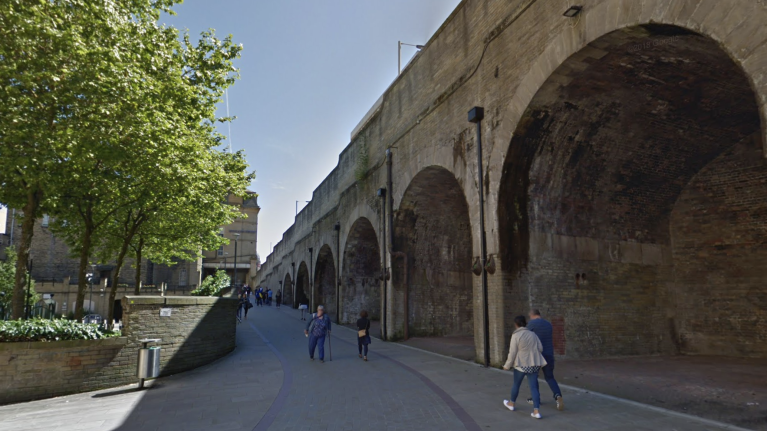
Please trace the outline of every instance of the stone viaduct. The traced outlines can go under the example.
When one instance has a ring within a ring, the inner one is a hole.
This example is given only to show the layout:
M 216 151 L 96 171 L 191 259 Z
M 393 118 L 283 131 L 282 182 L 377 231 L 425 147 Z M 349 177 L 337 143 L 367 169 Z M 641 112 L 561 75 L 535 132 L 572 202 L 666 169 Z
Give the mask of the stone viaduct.
M 764 157 L 767 107 L 767 0 L 578 0 L 582 10 L 574 17 L 563 16 L 574 0 L 464 0 L 358 125 L 335 170 L 315 189 L 312 200 L 286 232 L 257 275 L 259 284 L 283 291 L 288 303 L 325 304 L 333 317 L 351 323 L 363 307 L 382 322 L 382 331 L 389 341 L 416 336 L 474 336 L 477 361 L 484 361 L 486 331 L 491 362 L 497 365 L 504 359 L 515 316 L 537 307 L 554 323 L 556 354 L 569 358 L 659 354 L 701 354 L 767 357 L 767 164 Z M 481 268 L 480 186 L 484 194 L 484 219 L 487 247 L 487 320 L 485 324 Z M 481 106 L 482 180 L 478 180 L 477 131 L 466 115 L 474 106 Z

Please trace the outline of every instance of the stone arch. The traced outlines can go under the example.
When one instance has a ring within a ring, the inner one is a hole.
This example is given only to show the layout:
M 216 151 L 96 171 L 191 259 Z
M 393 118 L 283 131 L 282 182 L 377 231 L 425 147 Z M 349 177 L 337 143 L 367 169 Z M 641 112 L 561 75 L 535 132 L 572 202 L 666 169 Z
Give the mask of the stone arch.
M 333 253 L 329 245 L 325 244 L 320 249 L 317 255 L 314 279 L 315 297 L 314 302 L 314 306 L 323 305 L 326 313 L 335 318 L 336 314 L 336 287 L 337 283 L 336 276 L 336 266 Z
M 724 339 L 712 333 L 723 326 L 741 328 L 767 320 L 767 305 L 752 301 L 766 291 L 748 280 L 767 276 L 759 250 L 767 249 L 767 230 L 761 227 L 767 219 L 767 169 L 761 149 L 763 144 L 760 111 L 750 80 L 717 42 L 705 35 L 674 25 L 647 24 L 619 29 L 599 37 L 563 61 L 534 92 L 519 119 L 506 153 L 498 196 L 499 250 L 506 287 L 505 296 L 513 309 L 540 308 L 555 325 L 555 353 L 575 357 L 676 353 L 720 354 Z M 767 348 L 756 347 L 756 331 L 740 331 L 737 337 L 741 354 L 767 356 Z M 729 204 L 734 201 L 741 205 L 735 212 Z M 748 313 L 732 313 L 738 306 Z
M 294 308 L 297 308 L 299 304 L 305 304 L 311 307 L 311 289 L 310 278 L 308 267 L 305 261 L 302 261 L 299 265 L 296 275 L 296 280 L 294 304 Z
M 379 320 L 381 311 L 381 258 L 380 247 L 377 234 L 370 220 L 362 216 L 353 223 L 346 238 L 343 257 L 341 284 L 341 310 L 340 321 L 346 323 L 355 322 L 360 310 L 367 310 L 371 320 Z
M 394 234 L 395 251 L 404 253 L 407 257 L 407 275 L 402 260 L 394 258 L 392 282 L 394 296 L 395 328 L 399 328 L 391 335 L 394 339 L 403 337 L 406 317 L 408 336 L 460 336 L 473 337 L 473 291 L 471 273 L 472 239 L 468 205 L 463 190 L 453 174 L 445 168 L 432 166 L 420 171 L 408 185 L 395 215 Z M 406 316 L 399 311 L 407 305 Z
M 281 286 L 282 290 L 282 304 L 293 304 L 293 286 L 291 274 L 288 272 L 286 272 Z

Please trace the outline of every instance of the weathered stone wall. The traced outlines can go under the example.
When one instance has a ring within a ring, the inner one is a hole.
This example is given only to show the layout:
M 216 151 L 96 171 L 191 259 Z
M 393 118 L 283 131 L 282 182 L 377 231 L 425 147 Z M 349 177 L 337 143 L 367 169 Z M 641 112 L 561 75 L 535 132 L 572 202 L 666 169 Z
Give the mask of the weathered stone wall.
M 758 140 L 749 139 L 724 153 L 702 170 L 690 183 L 681 195 L 672 215 L 671 226 L 673 247 L 674 283 L 670 298 L 676 309 L 669 315 L 673 320 L 682 353 L 715 355 L 725 353 L 741 356 L 767 357 L 767 290 L 764 285 L 767 275 L 767 204 L 767 164 L 761 156 Z
M 764 148 L 765 105 L 767 101 L 767 3 L 751 0 L 716 2 L 701 0 L 584 0 L 582 14 L 572 19 L 561 16 L 570 4 L 564 0 L 464 0 L 387 91 L 340 155 L 338 165 L 316 189 L 312 199 L 266 261 L 257 279 L 273 287 L 291 271 L 290 263 L 316 269 L 317 255 L 306 252 L 326 245 L 338 256 L 332 223 L 340 222 L 342 259 L 337 274 L 348 274 L 346 242 L 355 242 L 350 229 L 361 218 L 368 219 L 383 250 L 384 211 L 375 190 L 386 185 L 385 149 L 392 149 L 393 188 L 386 192 L 393 197 L 395 253 L 407 249 L 409 265 L 461 273 L 463 289 L 455 289 L 444 274 L 414 270 L 417 278 L 405 280 L 403 260 L 386 252 L 382 261 L 392 274 L 381 299 L 388 335 L 404 334 L 405 290 L 428 296 L 419 303 L 451 310 L 426 332 L 434 335 L 458 332 L 452 326 L 469 316 L 479 358 L 483 352 L 480 278 L 466 273 L 480 252 L 478 187 L 484 187 L 488 251 L 499 268 L 489 279 L 490 352 L 494 364 L 503 360 L 515 317 L 536 306 L 555 323 L 557 353 L 569 357 L 661 353 L 706 353 L 722 343 L 710 329 L 703 329 L 696 314 L 740 330 L 735 354 L 763 355 L 754 347 L 763 335 L 742 329 L 762 321 L 766 313 L 756 256 L 730 265 L 737 255 L 760 241 L 757 225 L 766 218 L 753 198 L 740 206 L 754 206 L 748 235 L 738 205 L 723 207 L 712 197 L 694 209 L 686 209 L 701 172 L 747 136 L 757 135 L 757 147 Z M 475 126 L 467 121 L 467 113 L 474 105 L 486 108 L 482 125 L 484 178 L 477 180 Z M 718 217 L 717 231 L 739 238 L 719 250 L 693 231 L 712 217 Z M 453 177 L 439 185 L 411 187 L 426 169 L 442 168 Z M 762 193 L 755 182 L 744 188 L 718 186 L 724 200 Z M 458 310 L 441 292 L 468 292 L 470 309 Z M 716 291 L 706 300 L 677 301 L 705 280 L 699 292 Z M 726 291 L 740 292 L 753 299 L 738 313 Z M 454 193 L 463 194 L 468 216 L 451 204 Z M 732 160 L 733 171 L 749 170 L 745 160 Z M 342 317 L 358 304 L 343 297 Z M 428 202 L 432 208 L 411 208 L 410 202 Z M 410 329 L 418 333 L 416 316 L 409 316 Z M 467 249 L 467 257 L 450 254 L 456 249 Z M 749 162 L 764 162 L 763 150 Z M 740 268 L 737 276 L 718 267 Z M 695 276 L 675 277 L 677 268 Z M 430 235 L 437 226 L 450 234 Z M 460 227 L 469 224 L 468 240 Z
M 231 298 L 126 296 L 122 299 L 125 306 L 123 337 L 113 339 L 23 343 L 0 343 L 0 404 L 23 401 L 136 383 L 136 362 L 141 338 L 160 338 L 161 354 L 161 375 L 168 375 L 192 369 L 211 362 L 231 352 L 235 346 L 236 321 L 234 317 L 238 300 Z M 160 308 L 171 308 L 171 317 L 160 317 Z

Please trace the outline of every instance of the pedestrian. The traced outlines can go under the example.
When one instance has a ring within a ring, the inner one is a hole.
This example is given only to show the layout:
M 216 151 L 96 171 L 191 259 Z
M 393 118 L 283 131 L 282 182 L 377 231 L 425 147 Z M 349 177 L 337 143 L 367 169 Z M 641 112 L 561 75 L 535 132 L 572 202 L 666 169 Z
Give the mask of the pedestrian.
M 282 292 L 278 291 L 275 296 L 276 302 L 276 308 L 280 308 L 282 297 L 281 293 Z
M 514 369 L 514 380 L 510 400 L 504 400 L 504 406 L 511 411 L 515 411 L 515 403 L 523 380 L 527 377 L 528 382 L 532 396 L 534 409 L 531 414 L 532 418 L 540 419 L 540 396 L 538 382 L 538 373 L 541 367 L 547 364 L 541 353 L 543 349 L 540 339 L 532 332 L 526 328 L 526 320 L 524 316 L 517 316 L 514 320 L 516 328 L 512 335 L 507 360 L 503 367 L 504 370 Z
M 317 308 L 317 313 L 312 315 L 312 319 L 308 322 L 305 330 L 305 334 L 309 339 L 309 351 L 310 359 L 314 360 L 315 347 L 319 347 L 319 356 L 320 362 L 324 362 L 324 344 L 326 336 L 330 334 L 331 330 L 331 322 L 329 317 L 324 312 L 324 306 L 320 304 Z
M 240 295 L 240 296 L 238 304 L 237 316 L 238 318 L 242 318 L 243 312 L 244 311 L 245 318 L 247 319 L 247 313 L 249 308 L 248 306 L 249 304 L 252 308 L 252 304 L 248 300 L 245 294 L 244 293 Z
M 370 322 L 367 311 L 363 310 L 360 314 L 360 318 L 357 320 L 358 340 L 358 345 L 359 357 L 366 361 L 367 361 L 368 347 L 371 343 L 371 339 L 369 333 L 370 326 Z
M 267 291 L 267 305 L 271 306 L 272 300 L 273 292 L 270 287 Z
M 248 285 L 246 284 L 244 288 L 244 290 L 249 301 L 252 292 L 252 288 Z
M 260 286 L 256 293 L 255 292 L 256 297 L 256 301 L 258 306 L 262 306 L 262 294 L 263 290 Z
M 543 348 L 542 355 L 546 361 L 546 365 L 542 367 L 544 377 L 552 392 L 558 411 L 564 410 L 564 403 L 559 386 L 554 376 L 554 370 L 555 364 L 553 344 L 553 327 L 550 322 L 542 318 L 539 309 L 532 309 L 529 313 L 530 320 L 527 325 L 528 330 L 536 334 L 540 340 Z M 532 399 L 528 399 L 528 403 L 533 404 Z

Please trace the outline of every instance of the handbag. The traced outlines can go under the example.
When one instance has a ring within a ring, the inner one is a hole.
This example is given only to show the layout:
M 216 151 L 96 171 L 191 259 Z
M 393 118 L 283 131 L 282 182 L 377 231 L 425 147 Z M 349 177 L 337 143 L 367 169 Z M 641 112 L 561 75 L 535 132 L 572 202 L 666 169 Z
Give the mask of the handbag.
M 364 329 L 362 330 L 358 330 L 358 337 L 361 338 L 366 336 L 366 330 Z

